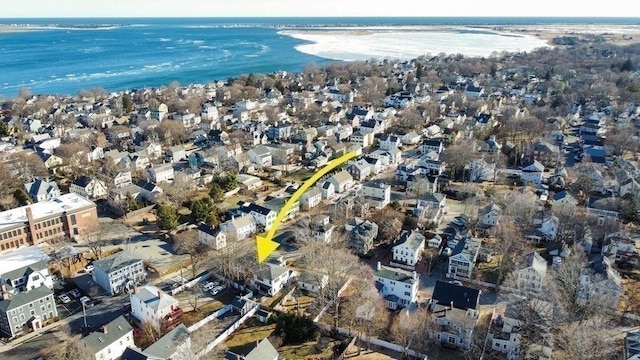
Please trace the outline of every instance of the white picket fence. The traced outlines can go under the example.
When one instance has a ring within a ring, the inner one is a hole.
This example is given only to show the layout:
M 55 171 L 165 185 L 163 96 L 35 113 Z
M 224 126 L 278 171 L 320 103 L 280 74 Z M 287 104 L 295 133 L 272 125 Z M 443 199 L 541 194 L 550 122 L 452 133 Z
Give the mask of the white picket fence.
M 188 328 L 189 332 L 193 332 L 197 330 L 211 321 L 233 310 L 232 306 L 228 304 L 229 305 L 226 305 L 222 308 L 218 310 L 196 323 L 192 325 Z
M 197 277 L 190 281 L 176 288 L 171 290 L 171 294 L 172 296 L 177 294 L 187 289 L 192 287 L 200 282 L 202 282 L 208 280 L 211 276 L 210 272 L 205 274 L 199 277 Z

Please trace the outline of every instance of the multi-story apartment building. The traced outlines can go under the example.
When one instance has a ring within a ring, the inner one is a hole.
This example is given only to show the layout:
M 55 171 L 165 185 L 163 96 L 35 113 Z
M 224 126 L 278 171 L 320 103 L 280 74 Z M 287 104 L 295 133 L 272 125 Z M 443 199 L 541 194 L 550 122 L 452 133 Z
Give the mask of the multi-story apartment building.
M 101 287 L 113 295 L 129 289 L 132 289 L 146 278 L 146 272 L 144 268 L 143 260 L 135 257 L 130 253 L 126 251 L 120 251 L 93 263 L 94 267 L 92 274 L 93 280 Z
M 54 320 L 58 316 L 53 291 L 45 286 L 41 286 L 26 292 L 21 292 L 14 295 L 8 292 L 3 292 L 3 296 L 0 302 L 0 332 L 7 337 L 11 338 L 20 334 L 24 331 L 31 330 L 36 331 L 40 329 L 47 323 Z
M 83 235 L 91 225 L 97 223 L 96 204 L 75 194 L 66 194 L 49 201 L 44 201 L 0 212 L 0 251 L 19 247 L 25 245 L 36 245 L 42 243 L 55 243 L 68 238 L 73 238 Z

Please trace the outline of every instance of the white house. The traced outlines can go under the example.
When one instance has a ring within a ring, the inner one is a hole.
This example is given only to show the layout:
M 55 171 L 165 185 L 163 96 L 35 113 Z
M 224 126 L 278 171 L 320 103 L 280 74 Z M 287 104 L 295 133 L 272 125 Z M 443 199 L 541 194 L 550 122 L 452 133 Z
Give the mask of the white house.
M 301 196 L 300 201 L 302 209 L 308 210 L 320 204 L 322 200 L 322 191 L 316 187 L 312 187 L 308 190 Z
M 325 287 L 328 283 L 328 275 L 324 274 L 320 274 L 316 272 L 302 270 L 297 277 L 298 288 L 314 293 L 317 293 Z
M 419 261 L 425 246 L 425 237 L 419 231 L 415 230 L 404 230 L 401 234 L 393 248 L 393 261 L 408 265 L 414 267 Z
M 217 228 L 205 223 L 200 223 L 198 227 L 199 242 L 215 249 L 215 250 L 219 250 L 226 247 L 226 235 L 219 227 Z
M 78 348 L 80 352 L 84 354 L 83 358 L 99 360 L 115 360 L 119 359 L 128 347 L 135 347 L 133 333 L 133 328 L 123 316 L 119 317 L 103 326 L 98 330 L 79 340 Z
M 291 270 L 285 267 L 278 265 L 267 263 L 259 266 L 259 269 L 254 274 L 254 284 L 259 290 L 271 296 L 273 296 L 280 292 L 293 274 Z
M 146 272 L 144 268 L 143 260 L 136 257 L 126 251 L 121 251 L 93 262 L 94 268 L 92 275 L 93 280 L 101 287 L 112 295 L 128 290 L 132 289 L 146 278 Z
M 112 183 L 115 188 L 123 188 L 128 186 L 132 184 L 132 180 L 131 171 L 119 171 L 113 178 Z
M 60 190 L 55 182 L 56 181 L 51 181 L 45 180 L 41 178 L 37 178 L 32 182 L 24 184 L 25 191 L 34 202 L 45 201 L 49 201 L 61 196 Z
M 256 223 L 261 226 L 263 226 L 267 232 L 273 224 L 277 215 L 277 213 L 273 210 L 264 206 L 258 205 L 254 203 L 242 202 L 238 208 L 240 212 L 250 215 L 254 218 Z
M 541 163 L 534 159 L 533 163 L 526 166 L 521 169 L 521 179 L 524 183 L 528 183 L 541 184 L 542 182 L 543 173 L 545 168 Z
M 138 322 L 151 324 L 159 334 L 164 334 L 170 331 L 182 322 L 182 310 L 178 300 L 154 286 L 150 285 L 143 286 L 134 288 L 129 294 L 131 309 L 131 314 Z
M 402 136 L 401 139 L 402 144 L 409 145 L 414 145 L 419 143 L 421 139 L 421 135 L 417 133 L 418 132 L 412 130 L 412 131 Z
M 107 193 L 107 186 L 104 181 L 86 176 L 80 176 L 70 185 L 69 189 L 71 193 L 74 193 L 88 199 L 93 199 L 106 197 Z
M 166 165 L 161 165 L 150 167 L 152 168 L 147 169 L 148 177 L 149 181 L 155 183 L 164 182 L 168 182 L 174 179 L 174 167 L 170 164 L 164 164 Z
M 492 203 L 485 207 L 480 210 L 478 216 L 478 220 L 479 224 L 487 226 L 497 226 L 502 215 L 502 209 L 498 204 Z
M 321 188 L 322 198 L 326 200 L 327 199 L 332 198 L 335 194 L 335 187 L 332 182 L 326 181 L 322 183 L 321 184 Z
M 377 209 L 381 209 L 387 206 L 390 202 L 390 198 L 391 186 L 380 182 L 365 183 L 361 188 L 362 194 L 365 198 L 371 205 Z
M 406 270 L 384 266 L 378 262 L 374 274 L 374 279 L 376 287 L 384 298 L 386 302 L 387 307 L 391 309 L 396 309 L 400 307 L 405 307 L 416 303 L 418 294 L 418 286 L 419 282 L 417 273 L 415 271 L 411 272 Z
M 473 238 L 468 238 L 459 241 L 453 250 L 449 258 L 449 262 L 447 276 L 451 278 L 471 278 L 474 265 L 477 260 L 481 242 L 477 239 Z
M 221 224 L 220 225 L 220 229 L 226 233 L 226 237 L 230 239 L 242 240 L 252 235 L 257 231 L 257 227 L 256 222 L 253 216 L 246 214 L 239 216 L 235 216 L 231 219 Z
M 5 262 L 2 266 L 6 269 L 0 270 L 0 284 L 4 287 L 0 289 L 0 296 L 7 292 L 12 293 L 26 292 L 44 286 L 53 291 L 53 282 L 49 270 L 47 261 L 43 260 L 13 269 L 12 270 L 10 264 Z
M 169 147 L 166 151 L 166 155 L 165 153 L 166 160 L 172 163 L 175 163 L 180 161 L 185 158 L 186 158 L 186 151 L 184 145 L 176 145 L 171 147 Z
M 384 134 L 380 137 L 379 141 L 379 145 L 380 149 L 384 150 L 388 150 L 393 148 L 397 148 L 401 146 L 402 142 L 400 137 L 395 135 Z
M 260 145 L 253 148 L 248 151 L 248 157 L 251 162 L 256 165 L 263 168 L 270 167 L 272 166 L 273 160 L 271 152 L 269 148 L 262 145 Z
M 547 263 L 545 259 L 536 252 L 531 252 L 526 254 L 522 257 L 517 265 L 516 274 L 517 272 L 517 286 L 521 291 L 534 292 L 538 293 L 538 292 L 542 291 L 543 284 L 547 269 Z
M 346 191 L 354 185 L 353 177 L 347 171 L 343 170 L 330 177 L 327 181 L 333 185 L 336 193 L 342 193 Z

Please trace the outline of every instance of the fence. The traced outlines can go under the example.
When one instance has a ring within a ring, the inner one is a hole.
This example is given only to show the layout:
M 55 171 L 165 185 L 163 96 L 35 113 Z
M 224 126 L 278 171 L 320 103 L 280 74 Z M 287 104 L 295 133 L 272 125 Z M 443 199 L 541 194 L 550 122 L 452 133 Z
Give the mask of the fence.
M 142 214 L 144 214 L 148 212 L 156 206 L 157 205 L 153 204 L 152 205 L 129 212 L 125 214 L 125 218 L 126 218 L 139 215 Z
M 203 275 L 198 277 L 197 277 L 190 281 L 176 288 L 171 290 L 171 294 L 172 296 L 177 294 L 187 289 L 192 287 L 198 283 L 202 281 L 205 281 L 209 279 L 211 275 L 210 273 L 207 273 Z
M 220 344 L 229 336 L 236 330 L 249 318 L 254 315 L 259 308 L 259 304 L 257 304 L 245 314 L 232 324 L 221 334 L 206 345 L 205 348 L 200 351 L 196 354 L 196 358 L 199 358 L 205 355 L 212 350 L 218 345 Z
M 334 328 L 330 326 L 325 324 L 317 323 L 320 328 L 327 331 L 333 331 L 338 333 L 338 334 L 350 337 L 351 336 L 356 336 L 360 340 L 372 345 L 373 345 L 400 353 L 415 357 L 421 358 L 425 360 L 428 358 L 427 355 L 423 354 L 396 344 L 392 343 L 376 338 L 363 334 L 357 334 L 347 329 L 341 328 Z
M 332 304 L 332 301 L 329 301 L 321 310 L 319 313 L 313 320 L 317 324 L 327 310 Z M 351 281 L 350 277 L 345 283 L 338 291 L 338 296 L 347 288 Z
M 233 307 L 230 305 L 225 305 L 224 307 L 218 310 L 196 323 L 192 325 L 188 328 L 189 332 L 192 332 L 197 330 L 211 321 L 233 310 Z

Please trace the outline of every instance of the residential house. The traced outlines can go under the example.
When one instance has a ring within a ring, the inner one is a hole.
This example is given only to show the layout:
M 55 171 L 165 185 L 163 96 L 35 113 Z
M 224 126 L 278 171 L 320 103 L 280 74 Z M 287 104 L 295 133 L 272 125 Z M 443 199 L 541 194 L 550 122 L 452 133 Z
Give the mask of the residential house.
M 398 166 L 402 161 L 402 151 L 397 148 L 390 148 L 392 149 L 384 150 L 378 149 L 368 154 L 368 158 L 372 158 L 380 160 L 381 164 L 383 168 L 394 166 Z M 376 171 L 377 174 L 381 169 Z
M 449 258 L 447 277 L 457 279 L 457 278 L 470 279 L 472 276 L 474 265 L 477 261 L 481 243 L 478 239 L 472 238 L 464 238 L 457 242 L 457 243 L 453 249 Z
M 434 153 L 440 154 L 444 150 L 443 139 L 441 138 L 430 138 L 432 139 L 427 139 L 423 140 L 423 142 L 420 147 L 420 150 L 422 154 L 427 154 L 431 152 L 436 152 Z
M 261 168 L 266 168 L 271 167 L 273 163 L 273 159 L 270 148 L 264 145 L 260 145 L 253 148 L 248 151 L 248 157 L 251 162 Z
M 325 214 L 321 214 L 314 217 L 310 225 L 314 239 L 321 243 L 328 244 L 331 240 L 334 228 L 335 228 L 330 222 L 330 216 Z
M 279 140 L 290 139 L 292 136 L 292 130 L 293 128 L 291 124 L 282 122 L 283 123 L 276 124 L 268 128 L 266 133 L 267 137 L 271 140 Z
M 257 225 L 263 227 L 265 231 L 268 231 L 273 224 L 278 213 L 267 207 L 255 204 L 256 203 L 240 202 L 238 209 L 241 215 L 242 213 L 250 215 L 254 218 Z
M 218 226 L 217 228 L 205 223 L 199 223 L 198 228 L 199 242 L 210 247 L 214 248 L 215 250 L 219 250 L 226 247 L 226 235 Z
M 493 233 L 501 218 L 503 212 L 502 208 L 498 205 L 492 202 L 488 205 L 480 209 L 478 213 L 478 217 L 477 230 L 480 234 L 485 235 L 489 235 Z
M 443 241 L 442 237 L 440 235 L 436 234 L 430 239 L 429 239 L 427 243 L 428 247 L 432 248 L 439 249 L 442 247 Z
M 349 136 L 349 140 L 351 144 L 357 145 L 363 148 L 366 148 L 372 145 L 374 140 L 373 133 L 362 130 L 356 130 Z
M 435 324 L 442 326 L 436 336 L 436 342 L 444 346 L 455 348 L 462 348 L 466 349 L 470 348 L 473 337 L 473 333 L 479 316 L 479 303 L 480 291 L 476 289 L 437 280 L 430 303 L 430 308 L 435 317 Z
M 393 262 L 397 262 L 411 267 L 415 267 L 420 259 L 425 247 L 425 237 L 418 230 L 415 229 L 411 230 L 404 230 L 396 242 L 393 248 Z
M 167 333 L 144 350 L 143 354 L 147 356 L 145 360 L 159 359 L 178 360 L 185 360 L 196 357 L 191 348 L 191 336 L 189 331 L 185 325 L 180 324 Z M 124 357 L 120 360 L 130 360 Z M 138 360 L 136 359 L 129 359 L 132 360 Z
M 22 292 L 27 292 L 43 286 L 53 290 L 53 283 L 48 266 L 48 261 L 42 260 L 12 269 L 9 261 L 3 263 L 3 268 L 0 272 L 0 297 L 6 293 L 15 294 Z M 21 263 L 25 262 L 24 258 L 21 258 Z
M 561 153 L 558 146 L 548 143 L 550 142 L 539 140 L 530 145 L 529 152 L 527 155 L 529 159 L 538 161 L 546 166 L 555 166 L 562 159 Z
M 302 270 L 297 277 L 297 282 L 298 288 L 314 293 L 318 293 L 327 285 L 329 280 L 328 275 L 310 271 Z
M 374 275 L 374 280 L 376 287 L 385 300 L 387 307 L 394 310 L 402 307 L 406 307 L 416 303 L 418 298 L 418 293 L 419 279 L 418 274 L 414 271 L 409 271 L 397 268 L 390 267 L 381 265 L 378 261 Z
M 617 199 L 613 198 L 605 198 L 593 196 L 589 196 L 587 200 L 587 215 L 593 217 L 605 219 L 617 219 L 619 215 L 619 207 L 617 203 Z
M 78 239 L 82 235 L 88 231 L 89 227 L 97 222 L 96 204 L 91 201 L 73 194 L 64 194 L 50 201 L 44 201 L 0 212 L 0 251 L 28 245 L 37 245 L 44 242 L 52 244 L 70 238 Z
M 626 264 L 636 266 L 640 264 L 640 244 L 639 240 L 636 236 L 632 236 L 623 232 L 618 232 L 606 235 L 604 239 L 601 251 L 601 255 L 608 258 L 619 265 L 624 265 Z
M 345 224 L 345 229 L 348 233 L 348 245 L 356 254 L 363 255 L 369 252 L 373 246 L 373 240 L 378 236 L 378 225 L 374 222 L 362 219 L 356 217 Z
M 60 190 L 55 182 L 40 178 L 37 178 L 32 182 L 24 184 L 25 191 L 34 202 L 45 201 L 50 201 L 57 197 L 62 196 Z
M 483 149 L 488 152 L 491 153 L 499 153 L 502 148 L 502 144 L 501 143 L 497 141 L 496 136 L 492 134 L 488 137 L 490 138 L 484 142 Z
M 476 182 L 491 182 L 495 181 L 496 169 L 496 164 L 487 162 L 483 159 L 474 159 L 469 166 L 470 169 L 469 174 L 469 181 Z
M 401 138 L 399 136 L 387 134 L 382 134 L 380 138 L 379 139 L 379 148 L 383 150 L 389 150 L 395 148 L 399 148 L 402 144 Z
M 230 239 L 240 240 L 244 239 L 252 235 L 257 231 L 257 223 L 253 216 L 246 214 L 239 216 L 235 216 L 231 219 L 221 224 L 220 225 L 220 229 L 225 232 L 227 239 L 232 240 Z
M 381 209 L 387 206 L 391 202 L 390 200 L 391 186 L 385 184 L 381 182 L 370 182 L 372 183 L 367 183 L 362 186 L 361 190 L 364 197 L 373 207 L 377 209 Z
M 259 177 L 246 174 L 238 174 L 237 177 L 238 181 L 245 190 L 252 191 L 257 190 L 263 186 L 263 182 L 262 181 Z
M 157 183 L 164 182 L 171 182 L 174 178 L 174 169 L 172 164 L 166 164 L 160 165 L 153 166 L 147 169 L 147 174 L 149 182 Z
M 277 351 L 273 345 L 268 339 L 269 338 L 265 338 L 259 342 L 256 341 L 256 345 L 247 351 L 241 351 L 235 350 L 239 352 L 237 353 L 227 350 L 225 356 L 224 360 L 276 360 L 281 359 Z
M 335 194 L 335 187 L 332 182 L 327 181 L 323 181 L 325 182 L 320 183 L 320 187 L 322 195 L 322 199 L 326 200 L 327 199 L 332 198 Z
M 582 269 L 579 279 L 577 298 L 577 303 L 583 305 L 588 301 L 595 303 L 607 309 L 618 309 L 621 297 L 623 293 L 623 286 L 621 277 L 617 270 L 612 267 L 613 261 L 607 257 L 603 257 L 601 264 L 595 264 L 595 271 L 592 272 L 591 269 Z
M 58 317 L 57 309 L 53 291 L 46 286 L 41 286 L 36 288 L 14 294 L 5 292 L 0 301 L 0 331 L 6 338 L 12 338 L 21 334 L 26 331 L 39 331 L 42 327 L 51 322 Z
M 264 207 L 270 209 L 277 215 L 284 206 L 290 197 L 291 196 L 283 196 L 281 197 L 277 197 L 264 201 Z M 298 213 L 300 209 L 300 201 L 295 201 L 288 210 L 282 221 L 286 221 L 294 218 Z
M 259 265 L 258 269 L 254 274 L 254 284 L 258 290 L 264 292 L 270 296 L 274 296 L 280 292 L 292 276 L 293 272 L 289 269 L 283 266 L 267 263 Z
M 121 251 L 93 262 L 94 268 L 92 275 L 93 280 L 102 288 L 112 295 L 133 289 L 136 285 L 144 281 L 146 277 L 146 273 L 143 261 L 127 251 Z
M 353 178 L 347 171 L 343 170 L 330 177 L 326 182 L 333 184 L 336 193 L 343 193 L 353 186 L 354 183 Z
M 107 196 L 107 185 L 104 181 L 94 178 L 87 176 L 80 176 L 70 185 L 69 190 L 70 192 L 78 195 L 88 199 L 92 199 L 103 198 Z
M 176 163 L 186 158 L 186 151 L 184 145 L 174 145 L 176 146 L 169 147 L 166 151 L 165 158 L 168 162 L 172 163 Z
M 149 142 L 145 147 L 144 145 L 144 150 L 147 154 L 147 156 L 151 159 L 159 159 L 162 155 L 162 147 L 160 143 L 153 142 Z
M 534 217 L 533 221 L 534 229 L 526 232 L 524 236 L 537 243 L 544 241 L 554 241 L 557 235 L 559 223 L 558 217 L 541 214 L 543 215 Z
M 353 179 L 361 182 L 373 174 L 373 169 L 372 165 L 363 159 L 359 159 L 350 163 L 346 168 L 347 172 L 351 175 Z
M 517 286 L 519 290 L 523 291 L 539 293 L 543 290 L 544 279 L 546 275 L 547 267 L 547 261 L 536 252 L 529 252 L 521 257 L 517 264 L 516 270 L 517 278 Z
M 526 166 L 521 169 L 521 180 L 525 183 L 529 183 L 540 184 L 542 183 L 543 173 L 545 169 L 544 165 L 543 165 L 535 159 L 532 163 Z
M 84 356 L 81 358 L 100 360 L 116 360 L 121 358 L 127 347 L 134 347 L 133 327 L 129 323 L 123 316 L 119 316 L 114 320 L 103 326 L 98 330 L 79 340 L 78 349 Z
M 112 186 L 116 188 L 123 188 L 128 186 L 132 184 L 132 180 L 131 171 L 127 171 L 121 170 L 123 171 L 118 171 L 113 178 L 111 182 Z
M 415 131 L 412 130 L 412 131 L 402 136 L 401 139 L 402 144 L 407 145 L 415 145 L 419 143 L 422 137 L 422 136 Z
M 146 285 L 139 287 L 134 287 L 129 294 L 129 298 L 131 307 L 131 316 L 140 324 L 150 324 L 160 334 L 165 334 L 172 330 L 182 323 L 182 317 L 183 313 L 178 300 L 156 287 L 151 285 Z
M 303 210 L 308 210 L 320 204 L 322 200 L 322 191 L 316 187 L 312 187 L 304 193 L 300 199 L 301 206 Z
M 163 194 L 163 189 L 157 185 L 143 180 L 138 180 L 134 185 L 138 188 L 139 192 L 139 197 L 142 198 L 148 202 L 152 203 L 156 203 L 157 200 L 160 195 Z
M 441 193 L 426 192 L 420 196 L 421 197 L 417 200 L 416 207 L 419 208 L 424 208 L 437 209 L 442 212 L 443 212 L 446 205 L 446 195 Z

